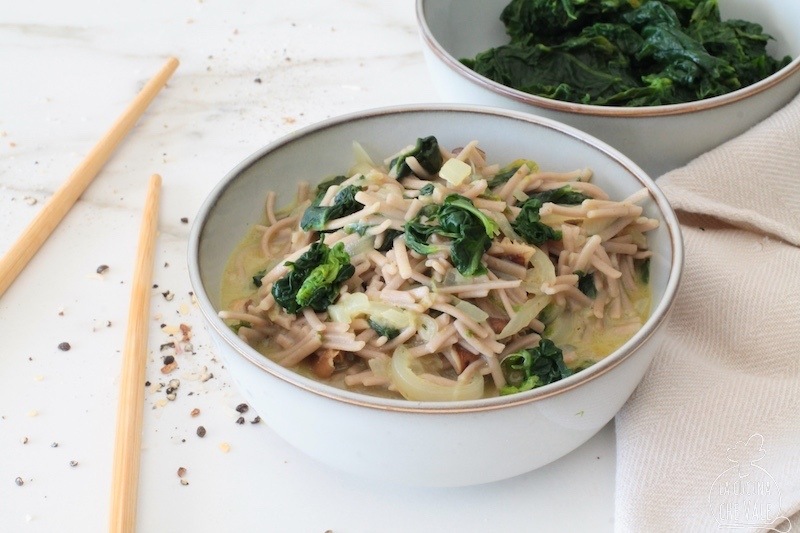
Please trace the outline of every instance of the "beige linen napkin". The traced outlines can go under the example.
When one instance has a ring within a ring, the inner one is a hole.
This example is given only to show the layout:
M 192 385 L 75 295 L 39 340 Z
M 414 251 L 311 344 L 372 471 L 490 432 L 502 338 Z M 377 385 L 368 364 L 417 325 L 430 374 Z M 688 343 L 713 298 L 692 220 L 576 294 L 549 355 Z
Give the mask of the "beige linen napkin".
M 622 532 L 747 531 L 800 531 L 800 95 L 792 103 L 746 133 L 657 180 L 679 215 L 686 247 L 684 273 L 680 289 L 666 327 L 666 341 L 640 386 L 617 416 L 616 530 Z

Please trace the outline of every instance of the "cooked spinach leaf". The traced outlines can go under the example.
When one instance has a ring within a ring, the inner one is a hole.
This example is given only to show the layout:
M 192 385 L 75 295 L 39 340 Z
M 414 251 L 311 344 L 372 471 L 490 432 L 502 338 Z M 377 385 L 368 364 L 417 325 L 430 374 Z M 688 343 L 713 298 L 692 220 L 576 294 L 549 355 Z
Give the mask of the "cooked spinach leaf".
M 446 196 L 442 205 L 430 204 L 422 208 L 417 216 L 406 223 L 404 227 L 406 244 L 417 252 L 426 255 L 438 251 L 440 246 L 427 243 L 430 236 L 436 234 L 451 239 L 450 246 L 451 262 L 463 276 L 474 276 L 487 272 L 482 262 L 482 256 L 490 248 L 492 239 L 499 231 L 497 223 L 475 207 L 470 199 L 456 194 Z
M 432 245 L 427 243 L 430 236 L 437 232 L 437 226 L 434 224 L 441 206 L 434 204 L 430 204 L 423 207 L 419 212 L 417 216 L 405 223 L 404 228 L 405 241 L 407 246 L 418 253 L 425 255 L 434 253 L 441 248 L 437 245 Z
M 327 222 L 341 217 L 355 213 L 363 208 L 363 204 L 355 200 L 355 196 L 362 188 L 355 185 L 348 185 L 337 192 L 332 202 L 332 206 L 320 206 L 319 203 L 324 196 L 327 186 L 321 194 L 318 187 L 318 193 L 313 204 L 307 208 L 301 219 L 300 226 L 304 231 L 323 231 Z
M 522 204 L 520 212 L 511 224 L 514 231 L 528 243 L 538 245 L 543 243 L 548 240 L 561 240 L 561 232 L 541 222 L 539 210 L 544 203 L 538 198 L 533 197 L 528 199 Z
M 391 340 L 398 336 L 400 334 L 400 330 L 396 328 L 389 326 L 383 325 L 370 318 L 368 321 L 369 326 L 377 333 L 379 337 L 384 336 Z
M 637 2 L 626 0 L 512 0 L 501 13 L 501 18 L 511 39 L 509 43 L 461 60 L 464 64 L 478 73 L 510 87 L 536 95 L 572 102 L 597 105 L 642 106 L 673 104 L 717 96 L 754 83 L 770 75 L 789 63 L 790 58 L 775 59 L 766 52 L 766 44 L 771 38 L 760 25 L 742 20 L 721 20 L 717 0 L 644 0 Z
M 238 334 L 239 330 L 243 327 L 248 328 L 252 328 L 252 324 L 250 322 L 244 321 L 240 321 L 236 323 L 229 326 L 234 332 Z
M 568 185 L 566 185 L 556 189 L 546 190 L 532 194 L 529 198 L 537 198 L 543 203 L 547 202 L 566 205 L 576 205 L 580 204 L 585 200 L 592 198 L 578 191 L 577 191 Z
M 563 352 L 550 339 L 541 339 L 538 346 L 521 350 L 505 357 L 501 363 L 501 368 L 508 384 L 500 389 L 500 394 L 505 395 L 525 391 L 555 382 L 572 375 L 573 371 L 566 366 L 563 359 Z
M 256 286 L 254 287 L 260 288 L 262 285 L 262 280 L 265 274 L 266 274 L 266 270 L 262 270 L 258 272 L 253 276 L 252 277 L 252 283 Z
M 521 166 L 526 165 L 530 171 L 534 171 L 538 170 L 538 164 L 530 160 L 518 159 L 501 168 L 492 178 L 488 183 L 488 188 L 493 188 L 505 183 L 518 171 Z
M 392 248 L 394 239 L 404 233 L 403 231 L 391 229 L 388 229 L 383 236 L 383 240 L 380 246 L 376 250 L 380 252 L 386 252 Z
M 521 204 L 521 211 L 511 224 L 514 231 L 530 244 L 541 244 L 548 240 L 561 240 L 561 232 L 541 222 L 539 211 L 543 204 L 547 202 L 570 205 L 579 204 L 590 197 L 572 189 L 568 184 L 560 188 L 536 193 L 532 195 Z
M 391 160 L 389 166 L 390 175 L 398 179 L 405 177 L 412 174 L 412 170 L 405 161 L 407 157 L 413 156 L 424 170 L 430 174 L 436 174 L 442 166 L 443 160 L 437 139 L 433 136 L 429 136 L 424 138 L 418 138 L 414 147 L 400 154 Z
M 597 290 L 594 281 L 594 276 L 590 273 L 585 273 L 581 271 L 574 272 L 579 276 L 578 283 L 578 289 L 584 294 L 590 298 L 596 298 L 597 294 Z
M 641 282 L 645 285 L 649 283 L 650 275 L 650 258 L 646 258 L 642 260 L 636 260 L 634 264 L 635 270 L 638 275 Z
M 350 261 L 350 257 L 341 242 L 330 248 L 321 240 L 312 244 L 309 249 L 294 262 L 287 262 L 290 272 L 274 283 L 271 292 L 277 303 L 289 313 L 297 313 L 307 306 L 318 312 L 323 311 L 338 299 L 340 287 L 356 272 Z
M 421 188 L 419 192 L 420 197 L 421 196 L 427 196 L 431 195 L 435 191 L 435 187 L 433 184 L 429 183 Z
M 335 185 L 339 185 L 345 181 L 346 181 L 347 177 L 343 175 L 340 175 L 335 177 L 328 180 L 322 182 L 317 185 L 315 197 L 312 202 L 312 205 L 319 205 L 322 200 L 330 187 Z

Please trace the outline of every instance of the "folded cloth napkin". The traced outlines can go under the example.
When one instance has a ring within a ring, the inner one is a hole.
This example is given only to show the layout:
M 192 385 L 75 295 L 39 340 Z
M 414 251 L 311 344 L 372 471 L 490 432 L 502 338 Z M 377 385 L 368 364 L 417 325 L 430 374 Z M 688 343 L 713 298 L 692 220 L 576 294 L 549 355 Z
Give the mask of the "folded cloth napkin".
M 800 531 L 800 95 L 790 104 L 747 132 L 688 164 L 659 178 L 658 183 L 678 213 L 686 246 L 683 279 L 666 327 L 666 341 L 639 387 L 616 417 L 617 457 L 615 527 L 620 532 L 751 531 Z

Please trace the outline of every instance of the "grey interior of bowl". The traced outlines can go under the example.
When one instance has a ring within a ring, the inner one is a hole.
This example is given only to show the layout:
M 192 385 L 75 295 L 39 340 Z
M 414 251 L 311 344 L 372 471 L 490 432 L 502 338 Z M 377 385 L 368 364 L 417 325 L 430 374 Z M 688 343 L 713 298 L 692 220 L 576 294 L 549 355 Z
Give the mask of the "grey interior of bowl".
M 500 14 L 510 0 L 423 0 L 423 8 L 427 23 L 433 35 L 443 48 L 457 59 L 473 56 L 483 50 L 509 42 L 503 24 L 499 19 Z M 768 46 L 768 51 L 776 56 L 790 55 L 795 59 L 800 53 L 800 33 L 795 29 L 800 18 L 800 3 L 796 0 L 776 0 L 767 2 L 751 0 L 719 0 L 722 19 L 737 18 L 759 23 L 775 38 Z
M 251 225 L 261 220 L 267 191 L 274 190 L 279 193 L 281 201 L 290 201 L 298 180 L 307 180 L 314 185 L 327 176 L 345 173 L 353 163 L 352 142 L 359 141 L 376 162 L 387 157 L 423 136 L 435 134 L 442 146 L 453 149 L 477 138 L 490 161 L 503 164 L 518 158 L 534 158 L 544 170 L 564 171 L 591 166 L 595 174 L 593 181 L 605 189 L 612 198 L 622 198 L 640 189 L 642 185 L 634 167 L 625 167 L 630 162 L 623 157 L 621 164 L 614 156 L 588 142 L 584 134 L 565 135 L 544 119 L 520 116 L 513 117 L 484 113 L 425 109 L 371 116 L 336 125 L 329 122 L 326 126 L 299 137 L 294 142 L 274 145 L 255 155 L 230 175 L 210 209 L 199 237 L 199 273 L 206 293 L 215 308 L 219 309 L 219 286 L 226 260 Z M 660 301 L 665 291 L 670 271 L 673 237 L 663 223 L 649 238 L 656 255 L 652 260 L 651 275 L 655 302 Z M 649 201 L 645 207 L 647 216 L 662 218 L 654 201 Z

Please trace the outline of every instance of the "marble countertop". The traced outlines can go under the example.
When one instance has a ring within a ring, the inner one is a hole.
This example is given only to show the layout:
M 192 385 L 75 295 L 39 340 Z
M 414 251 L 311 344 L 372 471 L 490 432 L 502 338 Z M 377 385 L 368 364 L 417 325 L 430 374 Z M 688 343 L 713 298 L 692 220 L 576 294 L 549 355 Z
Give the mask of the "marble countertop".
M 258 413 L 236 409 L 243 401 L 217 357 L 192 299 L 186 264 L 186 239 L 199 206 L 217 181 L 246 156 L 273 140 L 328 117 L 380 106 L 438 101 L 425 69 L 412 0 L 291 1 L 153 0 L 126 3 L 71 1 L 6 2 L 0 18 L 0 249 L 3 253 L 169 55 L 178 56 L 181 66 L 76 205 L 0 301 L 0 532 L 93 532 L 107 529 L 116 403 L 135 249 L 148 176 L 159 172 L 164 179 L 153 291 L 146 390 L 138 520 L 138 531 L 259 531 L 352 533 L 374 531 L 609 531 L 613 529 L 614 433 L 611 425 L 566 458 L 529 474 L 484 486 L 455 489 L 426 489 L 382 485 L 343 475 L 311 460 L 282 441 L 265 423 L 252 423 Z M 161 346 L 178 338 L 181 324 L 190 329 L 190 347 L 178 357 L 179 369 L 163 375 Z M 181 380 L 174 401 L 156 384 Z M 177 471 L 186 468 L 182 484 Z

